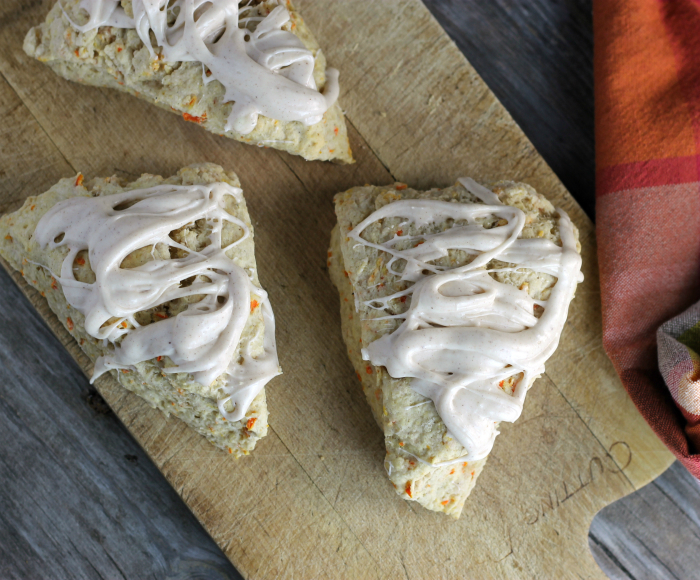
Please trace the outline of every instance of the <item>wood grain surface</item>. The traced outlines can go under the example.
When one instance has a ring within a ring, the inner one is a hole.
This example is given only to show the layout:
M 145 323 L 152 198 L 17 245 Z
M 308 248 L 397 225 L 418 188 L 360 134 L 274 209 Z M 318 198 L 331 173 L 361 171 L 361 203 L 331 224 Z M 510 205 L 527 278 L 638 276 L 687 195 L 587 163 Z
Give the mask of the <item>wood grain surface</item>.
M 443 27 L 532 142 L 538 151 L 589 216 L 594 217 L 594 189 L 595 181 L 593 123 L 593 83 L 592 64 L 593 44 L 591 0 L 491 0 L 484 2 L 473 0 L 425 0 L 426 4 Z
M 3 106 L 16 123 L 3 127 L 3 152 L 10 171 L 0 176 L 2 210 L 13 210 L 27 194 L 79 169 L 88 175 L 151 172 L 169 173 L 188 162 L 206 159 L 234 168 L 241 177 L 256 225 L 262 280 L 269 290 L 280 321 L 279 339 L 285 373 L 269 390 L 273 433 L 249 460 L 232 463 L 174 420 L 167 421 L 107 379 L 98 385 L 111 405 L 245 577 L 386 577 L 459 576 L 464 573 L 518 577 L 561 567 L 561 577 L 600 576 L 586 549 L 587 524 L 600 507 L 649 481 L 670 462 L 666 452 L 631 407 L 600 348 L 592 225 L 420 2 L 386 1 L 380 19 L 369 0 L 334 5 L 332 22 L 327 1 L 303 2 L 302 9 L 333 63 L 343 70 L 343 103 L 352 124 L 352 142 L 360 163 L 346 168 L 309 163 L 274 152 L 254 149 L 209 135 L 171 115 L 112 92 L 69 85 L 20 53 L 21 35 L 47 10 L 48 2 L 7 1 L 0 9 L 0 71 L 6 81 L 0 90 Z M 485 180 L 506 176 L 529 181 L 569 211 L 584 233 L 587 282 L 580 290 L 559 355 L 531 395 L 520 423 L 505 429 L 466 514 L 456 525 L 393 497 L 381 471 L 381 441 L 354 382 L 340 342 L 334 293 L 323 269 L 328 232 L 333 222 L 330 194 L 357 183 L 402 180 L 417 186 L 446 183 L 464 172 Z M 64 333 L 63 340 L 85 369 L 90 367 Z M 287 229 L 266 227 L 264 223 L 285 223 Z M 439 549 L 426 551 L 424 537 Z
M 596 517 L 590 531 L 590 544 L 597 561 L 612 580 L 687 580 L 700 578 L 700 485 L 679 462 L 675 462 L 663 475 L 647 486 L 608 507 Z
M 8 274 L 0 268 L 0 302 L 13 307 L 0 309 L 0 378 L 0 441 L 4 442 L 0 460 L 0 579 L 11 580 L 96 578 L 101 579 L 200 579 L 223 580 L 236 577 L 236 572 L 152 462 L 124 428 L 62 346 L 56 340 L 35 309 L 24 299 Z

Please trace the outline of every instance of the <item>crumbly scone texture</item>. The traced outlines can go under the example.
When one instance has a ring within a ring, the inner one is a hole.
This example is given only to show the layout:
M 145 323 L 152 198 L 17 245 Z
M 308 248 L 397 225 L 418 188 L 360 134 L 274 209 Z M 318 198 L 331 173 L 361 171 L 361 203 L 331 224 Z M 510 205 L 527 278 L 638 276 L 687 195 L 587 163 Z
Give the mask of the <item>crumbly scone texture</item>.
M 223 103 L 225 91 L 223 85 L 216 81 L 204 84 L 201 64 L 194 62 L 165 62 L 161 57 L 154 61 L 135 30 L 104 27 L 81 34 L 73 28 L 61 9 L 61 5 L 73 21 L 79 24 L 87 23 L 87 13 L 79 8 L 80 0 L 61 0 L 50 11 L 45 22 L 31 29 L 25 37 L 24 48 L 26 53 L 51 67 L 57 74 L 69 80 L 89 85 L 114 88 L 141 98 L 164 109 L 173 111 L 213 132 L 246 143 L 275 148 L 312 160 L 326 160 L 342 163 L 354 163 L 347 135 L 347 129 L 343 113 L 337 101 L 326 113 L 322 121 L 312 126 L 306 126 L 300 122 L 284 122 L 260 116 L 257 126 L 251 133 L 244 135 L 224 130 L 233 103 Z M 318 43 L 301 17 L 287 1 L 292 19 L 285 27 L 299 38 L 315 57 L 314 77 L 319 90 L 323 90 L 326 80 L 326 59 Z M 277 4 L 268 0 L 257 2 L 257 9 L 260 15 L 268 14 Z M 126 12 L 131 15 L 131 0 L 121 0 Z M 161 49 L 155 48 L 156 55 L 160 55 Z
M 64 245 L 53 250 L 40 248 L 33 235 L 40 218 L 59 201 L 79 196 L 93 197 L 117 194 L 126 191 L 162 185 L 193 185 L 223 182 L 240 188 L 238 177 L 214 164 L 196 164 L 181 169 L 176 176 L 168 178 L 146 174 L 134 182 L 126 183 L 117 177 L 99 178 L 84 182 L 82 175 L 62 180 L 45 193 L 28 198 L 21 209 L 0 218 L 0 255 L 46 298 L 50 307 L 92 361 L 111 351 L 113 347 L 87 334 L 84 325 L 84 316 L 67 303 L 59 279 L 51 274 L 60 272 L 63 261 L 69 251 Z M 268 413 L 264 389 L 254 400 L 243 420 L 235 422 L 227 421 L 220 413 L 217 402 L 221 378 L 206 387 L 194 381 L 189 373 L 165 374 L 161 369 L 174 365 L 167 356 L 135 364 L 136 370 L 109 371 L 125 387 L 168 415 L 172 413 L 218 447 L 238 457 L 250 453 L 258 440 L 268 433 Z M 250 229 L 252 235 L 226 253 L 232 260 L 252 274 L 252 282 L 259 287 L 252 234 L 253 229 L 245 202 L 239 203 L 231 196 L 226 196 L 226 211 L 240 220 Z M 134 251 L 121 263 L 124 268 L 137 267 L 155 258 L 165 260 L 185 255 L 183 250 L 159 244 Z M 264 321 L 259 307 L 251 312 L 239 344 L 239 350 L 250 344 L 253 355 L 263 354 Z M 154 309 L 138 313 L 135 318 L 143 326 L 183 312 L 189 303 L 201 300 L 199 295 L 163 303 Z M 195 251 L 199 250 L 209 243 L 206 224 L 199 220 L 171 233 L 172 239 Z M 87 251 L 81 251 L 73 263 L 76 280 L 87 283 L 95 282 Z M 227 245 L 240 238 L 243 232 L 239 226 L 226 222 L 223 232 L 223 244 Z
M 462 457 L 467 451 L 449 435 L 432 402 L 413 390 L 408 379 L 396 379 L 390 376 L 384 367 L 377 367 L 362 359 L 361 348 L 398 328 L 402 320 L 373 320 L 377 318 L 404 313 L 410 306 L 411 296 L 391 301 L 386 309 L 378 310 L 369 306 L 371 302 L 408 288 L 411 284 L 388 272 L 387 265 L 391 257 L 386 253 L 358 243 L 346 234 L 371 214 L 387 204 L 404 199 L 433 199 L 456 203 L 483 203 L 459 184 L 441 190 L 417 191 L 397 183 L 394 187 L 358 187 L 335 196 L 335 204 L 338 223 L 332 232 L 328 263 L 330 275 L 340 294 L 342 331 L 349 355 L 375 418 L 385 435 L 387 473 L 398 494 L 431 510 L 443 512 L 457 519 L 486 461 L 462 462 L 439 466 L 430 465 Z M 548 200 L 526 184 L 503 181 L 490 187 L 503 203 L 523 210 L 527 216 L 522 238 L 546 238 L 561 246 L 556 209 Z M 372 224 L 361 235 L 367 241 L 380 244 L 398 235 L 418 235 L 445 231 L 455 224 L 454 220 L 430 224 L 421 228 L 403 223 L 402 218 L 391 218 Z M 498 280 L 527 290 L 534 299 L 547 299 L 556 281 L 554 277 L 524 269 L 515 272 L 490 274 Z M 466 253 L 451 250 L 448 256 L 434 263 L 457 268 L 472 260 Z M 519 377 L 503 381 L 502 388 L 511 395 Z M 500 227 L 499 218 L 478 219 L 487 228 Z M 503 266 L 502 262 L 492 261 L 486 267 Z M 410 247 L 396 244 L 397 250 Z

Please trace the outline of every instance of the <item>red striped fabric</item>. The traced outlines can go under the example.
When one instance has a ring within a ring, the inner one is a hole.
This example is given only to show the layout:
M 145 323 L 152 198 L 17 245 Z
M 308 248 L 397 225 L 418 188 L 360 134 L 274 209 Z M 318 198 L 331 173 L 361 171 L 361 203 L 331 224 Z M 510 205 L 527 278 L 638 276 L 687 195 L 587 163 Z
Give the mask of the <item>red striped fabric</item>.
M 634 403 L 656 433 L 695 476 L 700 478 L 700 428 L 682 412 L 662 378 L 657 360 L 657 331 L 661 325 L 700 300 L 700 0 L 594 0 L 597 197 L 596 215 L 603 311 L 604 345 Z

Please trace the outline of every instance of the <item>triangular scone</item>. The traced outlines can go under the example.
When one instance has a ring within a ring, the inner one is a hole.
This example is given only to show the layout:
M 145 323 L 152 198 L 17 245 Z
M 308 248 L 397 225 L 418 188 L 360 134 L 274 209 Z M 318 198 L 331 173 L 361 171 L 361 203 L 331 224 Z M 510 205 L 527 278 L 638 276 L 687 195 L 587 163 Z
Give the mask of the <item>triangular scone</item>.
M 149 32 L 154 46 L 151 52 L 134 28 L 134 10 L 139 0 L 61 0 L 55 3 L 44 23 L 31 29 L 25 38 L 24 49 L 26 53 L 51 67 L 55 72 L 66 79 L 90 85 L 115 88 L 182 115 L 187 120 L 198 123 L 210 131 L 246 143 L 279 149 L 312 160 L 327 160 L 342 163 L 353 163 L 344 116 L 337 101 L 328 108 L 320 121 L 310 125 L 296 120 L 280 120 L 282 116 L 252 114 L 252 125 L 244 129 L 234 123 L 238 113 L 231 114 L 234 94 L 245 95 L 253 104 L 272 91 L 260 87 L 258 75 L 267 73 L 262 66 L 246 61 L 246 74 L 230 74 L 228 93 L 214 74 L 198 61 L 167 61 L 162 47 L 157 47 L 153 30 Z M 327 70 L 325 56 L 306 24 L 288 0 L 240 2 L 241 20 L 245 17 L 248 27 L 253 30 L 259 21 L 275 11 L 276 27 L 259 41 L 255 55 L 280 77 L 293 67 L 286 64 L 290 59 L 305 60 L 292 66 L 306 67 L 307 83 L 320 93 L 337 90 L 337 71 Z M 102 13 L 116 4 L 121 17 L 112 16 L 115 26 L 105 25 L 81 32 L 75 29 L 89 22 L 85 6 Z M 287 84 L 287 93 L 272 96 L 283 103 L 289 94 L 307 89 L 299 84 Z M 236 0 L 218 0 L 211 5 L 236 4 Z M 178 0 L 178 10 L 192 0 Z M 174 0 L 159 0 L 161 4 L 174 5 Z M 241 106 L 244 116 L 252 109 Z M 286 75 L 298 80 L 299 74 L 292 73 Z M 246 84 L 237 94 L 235 87 Z M 279 41 L 282 47 L 269 46 Z M 174 15 L 169 17 L 169 26 L 173 23 Z M 195 7 L 203 3 L 195 0 Z M 335 86 L 328 90 L 329 82 Z
M 28 198 L 21 209 L 0 219 L 0 255 L 46 298 L 51 309 L 96 365 L 96 371 L 110 372 L 122 385 L 168 415 L 173 413 L 216 446 L 236 456 L 247 455 L 268 431 L 268 413 L 263 385 L 279 372 L 274 341 L 274 323 L 265 292 L 260 289 L 255 262 L 252 226 L 236 175 L 210 163 L 183 167 L 176 176 L 168 178 L 146 174 L 130 184 L 116 177 L 83 181 L 83 175 L 61 181 L 44 194 Z M 149 230 L 139 223 L 153 227 L 163 223 L 163 213 L 185 224 L 174 230 L 167 227 L 159 233 L 164 241 L 132 251 L 112 264 L 115 271 L 99 277 L 103 284 L 95 285 L 96 275 L 115 245 L 124 241 L 116 237 L 114 243 L 78 251 L 70 265 L 70 251 L 79 246 L 80 228 L 97 214 L 74 210 L 85 207 L 84 198 L 106 205 L 110 218 L 97 231 L 107 239 L 107 232 L 130 226 L 132 239 Z M 201 325 L 207 310 L 220 325 L 212 331 L 211 322 L 195 340 L 200 356 L 216 356 L 212 348 L 232 326 L 234 317 L 219 315 L 229 302 L 238 313 L 242 331 L 222 350 L 225 372 L 206 385 L 195 381 L 192 372 L 172 372 L 183 349 L 162 357 L 168 344 L 185 345 L 184 329 L 197 330 L 189 320 Z M 95 325 L 96 304 L 103 294 L 112 295 L 119 306 L 140 294 L 152 293 L 151 309 L 111 318 Z M 240 419 L 227 421 L 220 408 L 233 419 L 236 411 L 224 393 L 238 369 L 264 360 L 267 364 L 258 382 L 241 391 Z M 212 278 L 228 267 L 251 289 L 245 304 L 235 304 L 236 289 L 221 283 L 212 290 Z M 126 362 L 114 354 L 139 345 L 134 336 L 143 341 L 141 346 L 151 355 Z M 53 236 L 63 225 L 50 220 L 61 217 L 74 220 L 74 229 L 64 229 L 49 243 L 42 242 L 42 236 Z M 103 339 L 88 331 L 90 321 L 102 331 L 110 330 L 117 340 Z M 179 271 L 197 268 L 203 273 L 180 280 Z M 160 286 L 153 281 L 160 271 L 170 277 L 167 285 Z M 202 270 L 202 261 L 208 256 L 217 269 Z M 206 218 L 188 219 L 198 211 L 210 212 Z M 81 303 L 81 288 L 93 292 Z M 221 222 L 220 240 L 212 231 Z M 194 289 L 210 292 L 207 296 L 194 293 Z M 165 199 L 180 194 L 180 202 Z M 133 205 L 134 209 L 128 218 L 122 217 Z M 76 308 L 76 302 L 84 304 L 83 313 Z M 138 201 L 151 199 L 150 207 Z M 222 220 L 212 216 L 218 210 Z M 225 255 L 214 253 L 222 247 Z
M 335 201 L 338 223 L 332 233 L 328 262 L 331 277 L 340 294 L 342 330 L 349 354 L 376 420 L 385 433 L 386 454 L 385 469 L 398 494 L 405 499 L 417 501 L 428 509 L 459 517 L 465 502 L 486 462 L 486 457 L 463 461 L 468 452 L 449 432 L 431 400 L 412 389 L 412 378 L 394 379 L 383 365 L 377 366 L 362 358 L 371 344 L 396 332 L 405 318 L 387 318 L 408 313 L 413 299 L 413 282 L 403 280 L 387 268 L 403 272 L 407 262 L 395 259 L 380 246 L 387 243 L 410 254 L 424 243 L 440 249 L 439 233 L 467 224 L 447 209 L 439 221 L 422 218 L 423 224 L 412 223 L 405 214 L 371 221 L 380 209 L 402 200 L 437 200 L 459 204 L 483 204 L 481 200 L 459 183 L 452 187 L 421 192 L 397 183 L 394 187 L 359 187 L 337 195 Z M 492 188 L 504 206 L 514 206 L 524 212 L 524 226 L 519 238 L 550 240 L 561 247 L 558 213 L 550 202 L 527 185 L 502 181 Z M 523 290 L 535 301 L 547 299 L 556 283 L 554 276 L 520 268 L 518 272 L 499 272 L 492 275 L 493 279 Z M 475 253 L 450 250 L 447 256 L 424 261 L 442 273 L 469 264 Z M 504 395 L 513 396 L 522 374 L 493 383 Z M 572 269 L 577 279 L 580 268 L 578 231 L 571 225 L 570 248 L 579 264 Z M 476 221 L 486 230 L 504 225 L 505 221 L 493 216 L 482 216 Z M 354 237 L 365 219 L 370 225 L 359 234 L 363 242 Z M 527 302 L 535 317 L 541 316 L 542 309 Z M 539 374 L 528 376 L 522 396 Z M 487 267 L 508 267 L 502 262 L 490 261 Z M 423 270 L 422 281 L 432 277 L 432 273 Z M 401 241 L 402 236 L 412 239 L 407 244 Z M 449 296 L 459 296 L 461 291 L 452 291 Z M 431 326 L 442 327 L 438 318 Z M 448 242 L 441 247 L 453 248 Z M 422 239 L 421 234 L 434 237 Z

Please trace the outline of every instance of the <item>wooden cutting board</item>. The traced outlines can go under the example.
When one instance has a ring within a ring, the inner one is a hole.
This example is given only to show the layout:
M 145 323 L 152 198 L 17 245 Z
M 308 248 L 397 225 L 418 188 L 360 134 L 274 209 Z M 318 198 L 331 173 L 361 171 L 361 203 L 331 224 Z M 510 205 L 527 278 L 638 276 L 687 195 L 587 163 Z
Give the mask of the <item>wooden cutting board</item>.
M 108 377 L 97 383 L 100 392 L 242 574 L 254 579 L 281 578 L 604 578 L 588 551 L 587 531 L 597 510 L 651 481 L 672 463 L 672 457 L 633 408 L 602 348 L 600 303 L 594 227 L 501 105 L 419 0 L 304 0 L 297 2 L 332 64 L 341 70 L 342 95 L 357 165 L 345 167 L 317 163 L 219 138 L 184 120 L 123 94 L 68 83 L 21 51 L 25 31 L 43 19 L 54 0 L 4 0 L 0 5 L 0 213 L 17 209 L 28 195 L 41 193 L 60 178 L 73 175 L 134 177 L 146 172 L 170 175 L 189 162 L 212 161 L 239 173 L 255 226 L 260 276 L 277 314 L 279 351 L 284 373 L 267 387 L 271 432 L 250 457 L 237 461 L 219 451 L 174 419 L 166 419 Z M 528 182 L 566 210 L 581 230 L 585 280 L 577 292 L 559 349 L 529 395 L 520 421 L 503 425 L 492 455 L 458 522 L 398 498 L 383 471 L 383 438 L 371 415 L 341 341 L 338 298 L 325 269 L 327 243 L 334 219 L 331 195 L 357 184 L 404 182 L 416 187 L 446 186 L 465 174 L 485 182 L 505 178 Z M 88 374 L 92 366 L 44 303 L 15 273 L 15 280 Z

